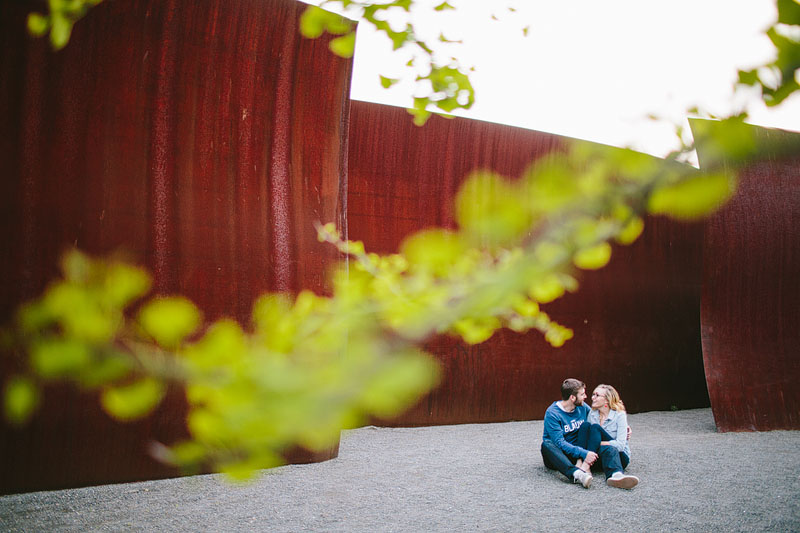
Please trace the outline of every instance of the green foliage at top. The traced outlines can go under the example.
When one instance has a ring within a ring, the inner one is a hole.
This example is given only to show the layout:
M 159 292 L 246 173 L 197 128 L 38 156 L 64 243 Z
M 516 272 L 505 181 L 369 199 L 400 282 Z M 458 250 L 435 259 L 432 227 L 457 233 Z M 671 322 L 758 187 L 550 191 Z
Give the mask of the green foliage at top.
M 51 44 L 54 49 L 59 50 L 66 46 L 69 40 L 74 24 L 84 16 L 93 7 L 99 4 L 104 0 L 48 0 L 48 13 L 43 15 L 35 12 L 30 14 L 27 21 L 29 32 L 35 36 L 43 36 L 49 34 Z
M 138 320 L 141 327 L 158 345 L 168 349 L 175 349 L 190 335 L 195 332 L 202 322 L 201 314 L 194 304 L 185 298 L 176 297 L 153 299 L 143 306 L 139 313 Z
M 300 33 L 308 38 L 318 38 L 326 32 L 338 36 L 329 43 L 330 50 L 341 57 L 349 58 L 353 56 L 355 44 L 355 23 L 339 15 L 324 10 L 316 6 L 309 6 L 304 12 L 300 20 Z
M 800 88 L 800 3 L 796 0 L 777 0 L 778 19 L 774 25 L 767 30 L 767 35 L 776 49 L 776 56 L 775 60 L 764 66 L 747 71 L 739 71 L 739 81 L 741 85 L 758 87 L 762 93 L 763 100 L 769 107 L 778 105 Z
M 474 101 L 474 90 L 466 72 L 453 57 L 443 61 L 436 59 L 434 43 L 421 38 L 411 22 L 406 22 L 404 27 L 397 29 L 387 21 L 387 13 L 398 10 L 408 13 L 413 6 L 420 8 L 413 0 L 395 0 L 382 3 L 362 2 L 351 0 L 326 0 L 321 6 L 337 6 L 346 10 L 359 20 L 371 25 L 391 41 L 393 50 L 407 49 L 414 52 L 414 57 L 408 64 L 417 68 L 416 80 L 421 96 L 415 98 L 413 107 L 409 109 L 417 125 L 423 125 L 434 110 L 450 113 L 459 108 L 469 109 Z M 343 57 L 351 57 L 354 51 L 355 39 L 355 24 L 316 6 L 309 6 L 302 15 L 300 31 L 307 38 L 315 38 L 327 32 L 338 36 L 330 42 L 331 51 Z M 445 2 L 433 7 L 431 11 L 438 12 L 455 8 Z M 381 83 L 386 88 L 391 87 L 397 80 L 381 76 Z M 452 42 L 440 34 L 437 42 Z

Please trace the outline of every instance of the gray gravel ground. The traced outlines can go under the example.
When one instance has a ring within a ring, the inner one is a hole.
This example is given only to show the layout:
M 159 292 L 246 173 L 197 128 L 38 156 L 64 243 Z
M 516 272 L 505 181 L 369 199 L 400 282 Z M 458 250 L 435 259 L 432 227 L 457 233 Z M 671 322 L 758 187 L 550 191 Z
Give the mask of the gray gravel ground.
M 641 477 L 641 484 L 630 492 L 606 486 L 600 472 L 589 491 L 544 468 L 539 451 L 542 421 L 412 428 L 364 428 L 343 432 L 339 458 L 324 463 L 288 466 L 270 470 L 250 485 L 232 485 L 215 475 L 15 495 L 0 497 L 0 531 L 277 531 L 284 532 L 571 531 L 612 530 L 629 531 L 800 531 L 800 431 L 717 434 L 709 408 L 675 412 L 654 412 L 631 415 L 633 461 L 627 472 Z

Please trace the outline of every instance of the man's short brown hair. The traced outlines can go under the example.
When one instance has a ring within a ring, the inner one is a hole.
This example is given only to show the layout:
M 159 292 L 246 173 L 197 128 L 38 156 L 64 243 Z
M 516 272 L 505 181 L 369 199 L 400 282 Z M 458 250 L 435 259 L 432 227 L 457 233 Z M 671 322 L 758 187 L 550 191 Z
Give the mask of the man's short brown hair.
M 566 378 L 562 384 L 561 389 L 562 400 L 566 401 L 573 395 L 577 396 L 578 393 L 582 388 L 585 389 L 585 384 L 581 381 L 577 379 L 573 378 Z

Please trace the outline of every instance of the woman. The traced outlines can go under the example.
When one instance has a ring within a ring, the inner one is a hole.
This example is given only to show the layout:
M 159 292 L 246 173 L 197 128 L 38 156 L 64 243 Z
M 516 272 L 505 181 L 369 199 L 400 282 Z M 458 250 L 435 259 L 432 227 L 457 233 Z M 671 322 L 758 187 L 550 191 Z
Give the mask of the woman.
M 632 488 L 640 481 L 634 476 L 625 476 L 622 471 L 629 465 L 631 453 L 627 437 L 628 424 L 625 408 L 616 389 L 609 385 L 601 384 L 596 387 L 592 395 L 591 410 L 585 423 L 586 429 L 579 433 L 579 445 L 606 458 L 603 465 L 609 485 L 622 488 Z M 578 460 L 576 466 L 582 470 L 589 472 L 593 464 Z M 618 458 L 609 456 L 610 450 L 601 448 L 606 446 L 610 447 L 618 454 Z

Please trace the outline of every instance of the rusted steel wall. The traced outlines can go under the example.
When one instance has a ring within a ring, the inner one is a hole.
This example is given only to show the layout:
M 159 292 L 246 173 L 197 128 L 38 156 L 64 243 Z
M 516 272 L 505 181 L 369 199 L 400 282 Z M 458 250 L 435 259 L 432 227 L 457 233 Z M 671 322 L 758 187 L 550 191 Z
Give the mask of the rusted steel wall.
M 757 128 L 756 132 L 764 148 L 740 172 L 739 188 L 733 200 L 707 222 L 704 240 L 704 249 L 701 326 L 705 370 L 711 404 L 717 428 L 721 431 L 800 429 L 800 304 L 800 148 L 800 134 Z M 702 147 L 698 152 L 701 168 L 705 160 Z M 778 147 L 768 145 L 764 141 L 778 141 Z
M 630 412 L 708 406 L 699 331 L 702 226 L 676 223 L 665 219 L 649 218 L 643 236 L 631 247 L 615 247 L 612 261 L 606 269 L 581 275 L 581 290 L 545 307 L 549 315 L 575 331 L 575 337 L 558 350 L 549 346 L 537 331 L 523 335 L 501 330 L 487 342 L 471 347 L 447 337 L 434 338 L 427 347 L 444 363 L 444 383 L 409 412 L 394 420 L 380 422 L 395 425 L 419 425 L 541 419 L 548 404 L 559 397 L 560 382 L 568 376 L 582 378 L 590 387 L 602 382 L 617 386 Z M 460 184 L 472 169 L 491 169 L 508 176 L 519 176 L 533 160 L 564 147 L 569 138 L 479 121 L 434 117 L 422 128 L 415 127 L 405 110 L 356 101 L 351 104 L 349 163 L 348 219 L 351 239 L 362 239 L 370 251 L 395 252 L 404 237 L 415 231 L 434 225 L 453 226 L 452 200 Z
M 0 8 L 0 153 L 1 278 L 0 320 L 6 321 L 20 302 L 38 294 L 56 273 L 57 258 L 68 245 L 99 254 L 121 249 L 153 270 L 158 292 L 187 294 L 213 319 L 227 314 L 247 323 L 252 300 L 265 290 L 323 289 L 324 266 L 333 259 L 332 250 L 315 242 L 314 220 L 344 222 L 343 209 L 351 63 L 330 54 L 325 39 L 310 41 L 298 36 L 298 17 L 305 5 L 289 0 L 128 0 L 103 3 L 78 24 L 66 49 L 53 54 L 45 40 L 31 40 L 25 33 L 25 14 L 33 3 L 3 2 Z M 164 406 L 148 420 L 126 425 L 111 421 L 98 407 L 96 398 L 57 388 L 48 390 L 41 412 L 26 429 L 0 428 L 0 492 L 14 492 L 175 475 L 149 458 L 146 445 L 154 440 L 169 443 L 184 435 L 182 391 L 173 390 Z M 336 448 L 315 458 L 335 456 Z

